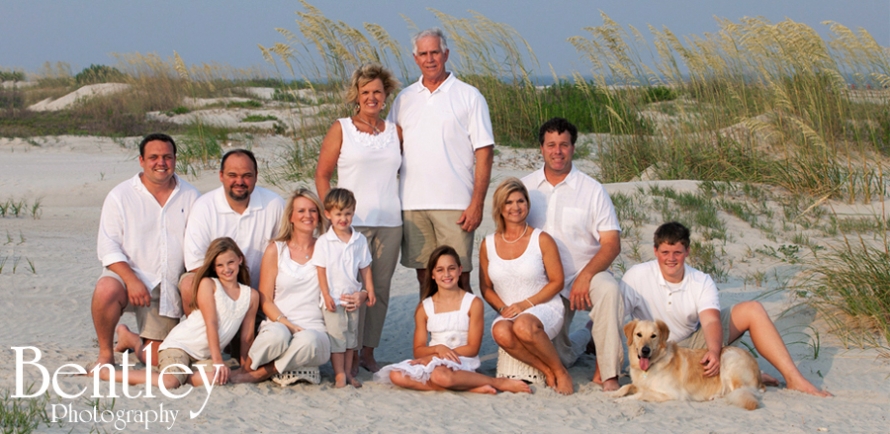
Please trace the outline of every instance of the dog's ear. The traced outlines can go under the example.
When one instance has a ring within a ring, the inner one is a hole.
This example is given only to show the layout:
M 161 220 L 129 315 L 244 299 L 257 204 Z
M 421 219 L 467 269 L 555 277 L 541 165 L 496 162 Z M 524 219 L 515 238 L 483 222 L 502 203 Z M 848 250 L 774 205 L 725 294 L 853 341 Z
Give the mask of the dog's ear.
M 661 339 L 662 342 L 667 342 L 670 334 L 670 330 L 667 324 L 661 320 L 657 320 L 656 323 Z
M 633 333 L 636 326 L 639 320 L 633 320 L 629 322 L 624 326 L 624 332 L 627 339 L 627 344 L 629 348 L 632 345 L 633 339 Z

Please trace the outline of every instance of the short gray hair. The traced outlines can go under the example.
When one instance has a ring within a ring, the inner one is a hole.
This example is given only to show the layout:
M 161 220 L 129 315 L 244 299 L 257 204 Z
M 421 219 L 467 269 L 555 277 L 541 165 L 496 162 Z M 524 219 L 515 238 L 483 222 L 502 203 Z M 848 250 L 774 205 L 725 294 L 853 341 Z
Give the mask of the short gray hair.
M 428 29 L 424 30 L 412 36 L 411 40 L 412 46 L 412 54 L 417 55 L 417 41 L 424 38 L 429 37 L 435 37 L 439 38 L 440 44 L 440 49 L 443 51 L 448 50 L 446 38 L 444 32 L 438 27 Z

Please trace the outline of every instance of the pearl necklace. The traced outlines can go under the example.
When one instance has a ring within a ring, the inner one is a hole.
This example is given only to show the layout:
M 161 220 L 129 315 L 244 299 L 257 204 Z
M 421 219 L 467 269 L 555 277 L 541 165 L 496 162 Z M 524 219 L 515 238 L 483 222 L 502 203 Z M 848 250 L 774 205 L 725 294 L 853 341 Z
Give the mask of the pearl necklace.
M 508 244 L 513 244 L 517 242 L 524 237 L 524 236 L 527 232 L 529 226 L 527 222 L 523 231 L 521 235 L 514 240 L 512 241 L 508 241 L 505 237 L 505 233 L 502 233 L 501 236 L 503 241 Z

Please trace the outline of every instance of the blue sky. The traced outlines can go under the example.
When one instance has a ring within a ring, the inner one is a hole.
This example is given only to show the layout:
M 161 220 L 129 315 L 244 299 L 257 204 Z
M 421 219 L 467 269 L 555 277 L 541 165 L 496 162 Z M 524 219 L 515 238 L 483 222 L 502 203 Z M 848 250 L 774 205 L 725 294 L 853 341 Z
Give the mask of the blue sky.
M 109 53 L 154 52 L 165 58 L 177 51 L 187 63 L 215 62 L 240 67 L 264 64 L 256 44 L 268 46 L 284 39 L 273 29 L 281 27 L 296 31 L 295 11 L 303 9 L 299 2 L 279 0 L 248 1 L 242 0 L 165 0 L 143 1 L 107 0 L 0 0 L 0 68 L 36 72 L 45 61 L 69 63 L 74 73 L 91 64 L 115 64 Z M 501 1 L 479 0 L 389 0 L 385 2 L 344 0 L 312 0 L 312 4 L 322 10 L 327 17 L 358 27 L 365 22 L 378 23 L 407 47 L 410 31 L 400 15 L 405 15 L 422 28 L 436 25 L 438 21 L 426 8 L 434 8 L 454 16 L 469 16 L 468 10 L 478 11 L 490 19 L 513 26 L 530 44 L 547 74 L 548 62 L 561 75 L 588 70 L 589 66 L 566 40 L 570 36 L 585 34 L 583 27 L 601 25 L 600 10 L 622 25 L 632 25 L 644 31 L 649 23 L 657 27 L 666 26 L 679 36 L 717 31 L 715 16 L 736 20 L 746 16 L 762 16 L 774 22 L 787 18 L 808 24 L 825 36 L 828 28 L 820 23 L 830 19 L 854 29 L 861 27 L 869 31 L 880 45 L 890 45 L 890 0 L 587 0 L 523 0 Z

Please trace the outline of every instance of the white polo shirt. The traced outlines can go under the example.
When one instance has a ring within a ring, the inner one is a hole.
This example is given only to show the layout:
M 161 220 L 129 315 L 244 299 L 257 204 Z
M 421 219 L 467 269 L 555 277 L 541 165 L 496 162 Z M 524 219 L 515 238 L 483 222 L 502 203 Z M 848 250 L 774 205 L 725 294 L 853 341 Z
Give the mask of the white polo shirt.
M 656 260 L 632 266 L 624 275 L 620 283 L 625 302 L 625 312 L 635 319 L 646 320 L 662 319 L 669 327 L 670 331 L 669 342 L 680 342 L 700 328 L 699 313 L 707 309 L 720 309 L 719 297 L 717 287 L 709 275 L 687 265 L 685 266 L 684 279 L 678 284 L 671 284 L 665 281 Z
M 220 187 L 203 195 L 195 203 L 185 233 L 184 253 L 186 270 L 198 269 L 203 263 L 207 249 L 213 240 L 220 237 L 229 237 L 233 239 L 245 255 L 251 279 L 251 286 L 257 289 L 263 252 L 271 239 L 277 236 L 284 208 L 284 201 L 278 194 L 257 185 L 250 196 L 249 205 L 243 214 L 236 213 L 226 201 L 224 188 Z
M 324 268 L 330 295 L 334 300 L 336 305 L 340 305 L 340 296 L 355 293 L 361 290 L 362 283 L 358 281 L 358 273 L 360 269 L 370 266 L 372 260 L 368 244 L 365 236 L 353 229 L 351 237 L 345 244 L 337 235 L 331 227 L 324 235 L 317 240 L 310 264 Z M 320 302 L 323 308 L 323 297 Z
M 399 93 L 386 119 L 402 127 L 403 143 L 403 156 L 400 171 L 400 191 L 402 210 L 464 210 L 470 203 L 473 194 L 475 150 L 494 145 L 494 141 L 488 107 L 484 98 L 477 89 L 457 79 L 454 74 L 449 72 L 449 77 L 432 93 L 422 83 L 422 78 Z
M 563 181 L 554 186 L 547 181 L 542 168 L 522 178 L 530 197 L 530 208 L 527 220 L 532 227 L 538 228 L 551 235 L 557 244 L 565 276 L 565 285 L 560 294 L 568 298 L 572 284 L 579 273 L 596 254 L 600 248 L 600 232 L 611 231 L 620 231 L 620 225 L 611 201 L 602 184 L 580 171 L 574 166 Z
M 117 185 L 107 196 L 102 207 L 97 242 L 97 253 L 104 267 L 120 262 L 126 262 L 149 290 L 160 284 L 160 297 L 159 314 L 165 316 L 178 319 L 182 314 L 181 300 L 177 286 L 179 276 L 184 272 L 183 247 L 186 225 L 190 212 L 200 193 L 196 188 L 174 174 L 176 185 L 163 207 L 146 188 L 138 175 Z

